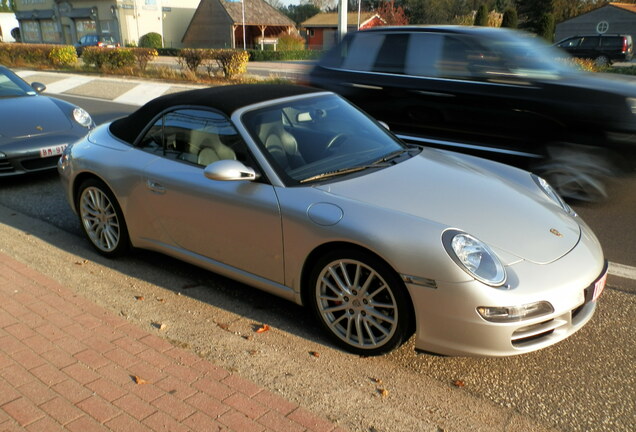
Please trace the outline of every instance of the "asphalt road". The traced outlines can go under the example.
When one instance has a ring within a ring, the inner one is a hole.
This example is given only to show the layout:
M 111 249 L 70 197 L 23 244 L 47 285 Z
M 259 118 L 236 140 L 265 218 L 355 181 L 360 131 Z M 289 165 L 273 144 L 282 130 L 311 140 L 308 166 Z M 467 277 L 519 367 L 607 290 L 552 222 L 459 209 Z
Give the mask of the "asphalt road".
M 445 386 L 459 380 L 463 384 L 461 390 L 477 397 L 515 410 L 535 420 L 564 432 L 634 432 L 636 425 L 636 376 L 633 371 L 636 360 L 636 280 L 610 276 L 607 289 L 600 301 L 597 314 L 587 326 L 568 340 L 547 349 L 526 355 L 499 359 L 437 357 L 430 355 L 414 355 L 411 343 L 385 357 L 365 360 L 366 364 L 384 368 L 388 376 L 406 373 L 437 380 Z M 574 205 L 575 209 L 592 227 L 603 244 L 606 256 L 611 262 L 636 268 L 636 230 L 633 225 L 636 212 L 636 179 L 616 184 L 612 187 L 613 200 L 602 205 Z M 0 180 L 0 204 L 64 230 L 73 242 L 86 242 L 81 236 L 79 224 L 65 201 L 56 173 Z M 306 331 L 306 318 L 301 308 L 290 307 L 288 303 L 247 287 L 246 299 L 235 299 L 249 308 L 256 304 L 268 304 L 266 311 L 260 311 L 270 323 L 284 320 L 286 332 L 315 339 L 317 333 Z M 135 257 L 137 264 L 157 272 L 166 268 L 175 273 L 230 291 L 233 283 L 215 275 L 171 259 L 142 254 Z M 102 101 L 64 96 L 63 98 L 85 107 L 98 122 L 121 115 L 135 108 Z M 402 398 L 405 404 L 419 395 L 396 390 L 393 398 Z

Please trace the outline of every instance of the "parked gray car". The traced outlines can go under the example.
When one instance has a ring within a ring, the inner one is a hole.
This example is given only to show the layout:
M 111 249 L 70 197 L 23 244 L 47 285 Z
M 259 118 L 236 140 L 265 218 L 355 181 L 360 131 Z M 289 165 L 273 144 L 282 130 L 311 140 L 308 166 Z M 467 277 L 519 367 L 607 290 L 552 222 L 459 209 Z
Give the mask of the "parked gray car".
M 67 145 L 85 136 L 94 125 L 90 115 L 82 108 L 62 100 L 42 95 L 46 85 L 36 82 L 30 85 L 8 68 L 0 66 L 0 177 L 16 175 L 55 169 L 59 158 Z
M 67 197 L 93 247 L 106 256 L 121 255 L 131 246 L 162 252 L 309 307 L 336 344 L 360 355 L 381 355 L 403 344 L 416 331 L 415 348 L 450 355 L 502 356 L 520 354 L 546 347 L 573 334 L 590 320 L 605 283 L 606 265 L 599 242 L 585 223 L 555 193 L 545 181 L 525 171 L 480 158 L 436 149 L 408 147 L 373 119 L 333 93 L 305 87 L 285 85 L 244 85 L 219 87 L 168 95 L 154 100 L 127 117 L 102 126 L 64 152 L 58 167 Z

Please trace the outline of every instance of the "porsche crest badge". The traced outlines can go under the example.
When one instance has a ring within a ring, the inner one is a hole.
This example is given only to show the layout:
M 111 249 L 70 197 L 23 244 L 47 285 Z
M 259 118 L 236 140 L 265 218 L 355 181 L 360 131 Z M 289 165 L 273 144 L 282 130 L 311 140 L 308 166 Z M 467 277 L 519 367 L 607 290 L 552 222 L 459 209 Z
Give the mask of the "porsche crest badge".
M 554 235 L 558 237 L 563 237 L 563 234 L 562 234 L 557 230 L 553 228 L 549 230 L 551 231 L 550 232 Z

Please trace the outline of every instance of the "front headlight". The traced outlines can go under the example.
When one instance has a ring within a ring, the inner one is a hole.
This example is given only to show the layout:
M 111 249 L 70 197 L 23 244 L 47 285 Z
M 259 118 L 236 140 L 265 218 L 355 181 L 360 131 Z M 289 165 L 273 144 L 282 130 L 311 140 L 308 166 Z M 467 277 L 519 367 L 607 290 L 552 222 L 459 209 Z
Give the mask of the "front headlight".
M 465 271 L 474 278 L 488 285 L 496 287 L 503 285 L 506 280 L 506 273 L 504 268 L 497 256 L 487 245 L 476 238 L 466 233 L 456 230 L 446 230 L 442 236 L 442 241 L 445 248 L 450 257 Z
M 82 108 L 78 107 L 76 107 L 75 109 L 74 107 L 72 114 L 75 121 L 84 127 L 89 128 L 93 123 L 92 119 L 90 115 L 87 111 Z
M 626 101 L 628 108 L 632 114 L 636 114 L 636 98 L 627 98 Z
M 558 205 L 565 211 L 571 215 L 576 216 L 576 212 L 565 202 L 546 180 L 533 174 L 532 177 L 534 181 L 541 190 L 553 201 Z
M 6 156 L 7 155 L 2 152 L 0 152 L 0 159 L 2 159 L 6 157 Z

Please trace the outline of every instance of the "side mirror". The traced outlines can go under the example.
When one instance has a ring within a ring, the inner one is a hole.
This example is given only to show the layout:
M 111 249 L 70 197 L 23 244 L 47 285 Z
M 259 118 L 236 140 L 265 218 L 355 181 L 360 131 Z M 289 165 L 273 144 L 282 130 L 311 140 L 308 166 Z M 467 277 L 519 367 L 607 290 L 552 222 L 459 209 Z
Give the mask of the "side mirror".
M 42 83 L 38 82 L 33 82 L 31 85 L 31 86 L 38 94 L 43 92 L 46 90 L 46 86 Z
M 250 181 L 255 180 L 259 177 L 252 168 L 246 166 L 241 162 L 234 160 L 219 160 L 208 165 L 204 170 L 205 177 L 212 180 L 225 181 L 241 181 L 245 180 Z

